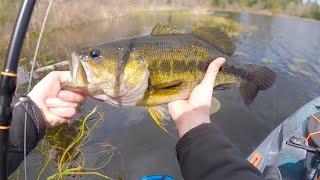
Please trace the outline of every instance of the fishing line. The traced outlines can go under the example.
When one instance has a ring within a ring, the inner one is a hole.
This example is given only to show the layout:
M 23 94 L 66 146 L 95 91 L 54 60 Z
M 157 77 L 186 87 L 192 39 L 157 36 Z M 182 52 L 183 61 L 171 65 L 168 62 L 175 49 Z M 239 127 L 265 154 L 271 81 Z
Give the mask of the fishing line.
M 31 71 L 30 70 L 29 81 L 27 90 L 27 94 L 30 92 L 32 80 L 35 63 L 38 53 L 40 45 L 40 44 L 44 30 L 47 20 L 52 4 L 53 0 L 50 0 L 48 4 L 48 5 L 45 16 L 43 20 L 39 36 L 36 46 L 35 52 L 34 55 L 32 62 Z M 24 176 L 25 178 L 23 179 L 27 180 L 27 164 L 26 159 L 27 155 L 26 146 L 27 143 L 25 142 L 27 141 L 26 137 L 26 133 L 27 129 L 26 130 L 27 116 L 27 112 L 25 112 L 24 123 Z M 28 109 L 28 103 L 26 106 L 26 109 Z
M 31 88 L 32 79 L 33 79 L 32 77 L 34 69 L 36 58 L 38 54 L 39 49 L 42 37 L 44 30 L 47 20 L 48 15 L 51 9 L 52 4 L 53 0 L 50 0 L 48 5 L 47 9 L 42 25 L 39 36 L 36 46 L 35 52 L 34 55 L 32 62 L 31 71 L 30 70 L 29 81 L 28 88 L 27 92 L 29 93 Z
M 273 95 L 272 100 L 272 104 L 273 102 L 272 109 L 273 107 L 272 114 L 272 129 L 274 129 L 275 119 L 275 104 L 276 106 L 275 101 L 275 90 L 276 86 L 274 83 L 274 86 L 272 88 L 272 97 Z

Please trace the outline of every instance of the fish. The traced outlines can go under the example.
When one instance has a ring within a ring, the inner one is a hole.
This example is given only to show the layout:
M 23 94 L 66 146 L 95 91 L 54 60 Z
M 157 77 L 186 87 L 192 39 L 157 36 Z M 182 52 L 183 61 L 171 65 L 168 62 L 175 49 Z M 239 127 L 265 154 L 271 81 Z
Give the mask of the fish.
M 115 106 L 145 106 L 158 126 L 164 129 L 165 121 L 169 116 L 163 105 L 176 100 L 188 99 L 192 91 L 202 80 L 210 63 L 218 57 L 223 57 L 227 60 L 222 66 L 219 71 L 215 81 L 215 90 L 221 90 L 228 89 L 229 85 L 237 84 L 244 104 L 248 105 L 252 103 L 259 91 L 268 89 L 275 83 L 276 77 L 276 73 L 267 67 L 251 64 L 244 64 L 236 62 L 230 58 L 235 51 L 235 45 L 229 36 L 217 27 L 200 27 L 191 32 L 186 33 L 182 33 L 177 30 L 175 26 L 162 24 L 157 24 L 148 35 L 136 36 L 123 39 L 115 40 L 103 43 L 86 45 L 71 54 L 71 59 L 69 63 L 72 82 L 65 86 L 68 90 L 80 91 L 86 93 L 96 99 L 104 101 Z

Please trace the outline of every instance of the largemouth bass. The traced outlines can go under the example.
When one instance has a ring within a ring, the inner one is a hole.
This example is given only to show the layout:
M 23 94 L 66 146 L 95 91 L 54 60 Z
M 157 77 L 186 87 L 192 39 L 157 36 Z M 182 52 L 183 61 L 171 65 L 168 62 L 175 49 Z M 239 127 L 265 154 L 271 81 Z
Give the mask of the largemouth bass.
M 70 63 L 70 69 L 73 81 L 68 87 L 77 90 L 83 91 L 95 98 L 117 106 L 147 106 L 150 113 L 158 125 L 162 126 L 162 119 L 166 116 L 162 108 L 158 108 L 160 104 L 165 104 L 175 100 L 183 99 L 187 99 L 192 91 L 202 80 L 209 64 L 218 57 L 224 57 L 227 61 L 221 68 L 217 76 L 215 83 L 215 88 L 220 88 L 225 84 L 238 83 L 241 96 L 245 104 L 250 104 L 257 95 L 260 90 L 265 90 L 274 84 L 277 75 L 271 70 L 266 67 L 249 64 L 242 64 L 228 61 L 229 57 L 234 53 L 235 47 L 230 38 L 223 32 L 217 28 L 207 27 L 199 28 L 190 33 L 178 33 L 173 26 L 157 24 L 153 29 L 150 35 L 134 37 L 112 41 L 106 43 L 86 46 L 77 51 L 72 54 L 72 59 Z

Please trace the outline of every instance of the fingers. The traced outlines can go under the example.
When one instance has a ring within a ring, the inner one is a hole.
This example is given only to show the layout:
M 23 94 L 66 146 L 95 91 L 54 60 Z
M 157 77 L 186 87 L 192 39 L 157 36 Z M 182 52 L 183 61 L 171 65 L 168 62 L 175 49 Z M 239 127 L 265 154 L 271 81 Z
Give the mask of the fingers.
M 73 102 L 64 101 L 58 98 L 47 98 L 45 104 L 46 102 L 46 104 L 48 108 L 52 108 L 61 107 L 61 108 L 66 107 L 71 107 L 75 108 L 79 105 L 77 103 Z
M 63 118 L 72 118 L 76 113 L 76 108 L 70 107 L 58 107 L 56 108 L 49 108 L 49 111 L 56 116 Z
M 78 105 L 78 103 L 72 102 L 64 101 L 58 98 L 49 98 L 46 100 L 46 104 L 49 111 L 56 116 L 66 118 L 72 118 L 76 113 L 76 109 Z
M 77 111 L 76 109 L 78 104 L 77 103 L 64 101 L 58 98 L 50 98 L 46 99 L 45 103 L 47 107 L 43 110 L 45 111 L 44 114 L 46 120 L 45 123 L 46 123 L 47 127 L 52 127 L 65 123 L 75 115 Z
M 54 127 L 64 123 L 68 122 L 69 118 L 66 118 L 58 116 L 54 114 L 50 111 L 47 109 L 44 113 L 46 121 L 45 122 L 47 128 L 52 127 Z
M 58 98 L 59 98 L 63 101 L 65 101 L 77 103 L 83 102 L 86 98 L 85 95 L 78 93 L 77 93 L 70 91 L 65 90 L 61 90 L 58 94 Z

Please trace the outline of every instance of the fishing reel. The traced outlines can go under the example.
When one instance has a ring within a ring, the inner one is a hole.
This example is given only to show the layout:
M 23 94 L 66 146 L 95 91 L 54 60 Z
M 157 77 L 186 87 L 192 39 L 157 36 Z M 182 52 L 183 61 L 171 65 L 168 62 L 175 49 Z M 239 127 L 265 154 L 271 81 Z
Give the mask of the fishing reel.
M 305 179 L 311 180 L 320 177 L 320 123 L 320 112 L 318 112 L 308 117 L 308 120 L 306 128 L 306 136 L 304 137 L 298 136 L 294 136 L 290 137 L 286 144 L 294 147 L 302 149 L 307 151 L 307 152 L 304 164 L 305 166 Z
M 318 178 L 320 174 L 318 173 L 320 168 L 319 166 L 320 162 L 320 148 L 318 147 L 312 147 L 309 145 L 308 144 L 306 138 L 298 136 L 293 136 L 289 138 L 289 140 L 285 143 L 288 145 L 305 150 L 307 151 L 307 152 L 304 164 L 304 176 L 306 180 L 313 180 Z
M 306 127 L 306 133 L 305 131 L 306 136 L 304 137 L 298 136 L 294 136 L 290 137 L 286 144 L 291 146 L 306 150 L 307 152 L 315 154 L 320 156 L 320 112 L 318 112 L 308 117 L 308 119 Z
M 298 148 L 306 150 L 306 151 L 311 153 L 320 155 L 320 148 L 318 147 L 315 148 L 310 146 L 306 143 L 306 138 L 298 136 L 293 136 L 291 137 L 290 137 L 288 141 L 285 143 L 288 145 Z

